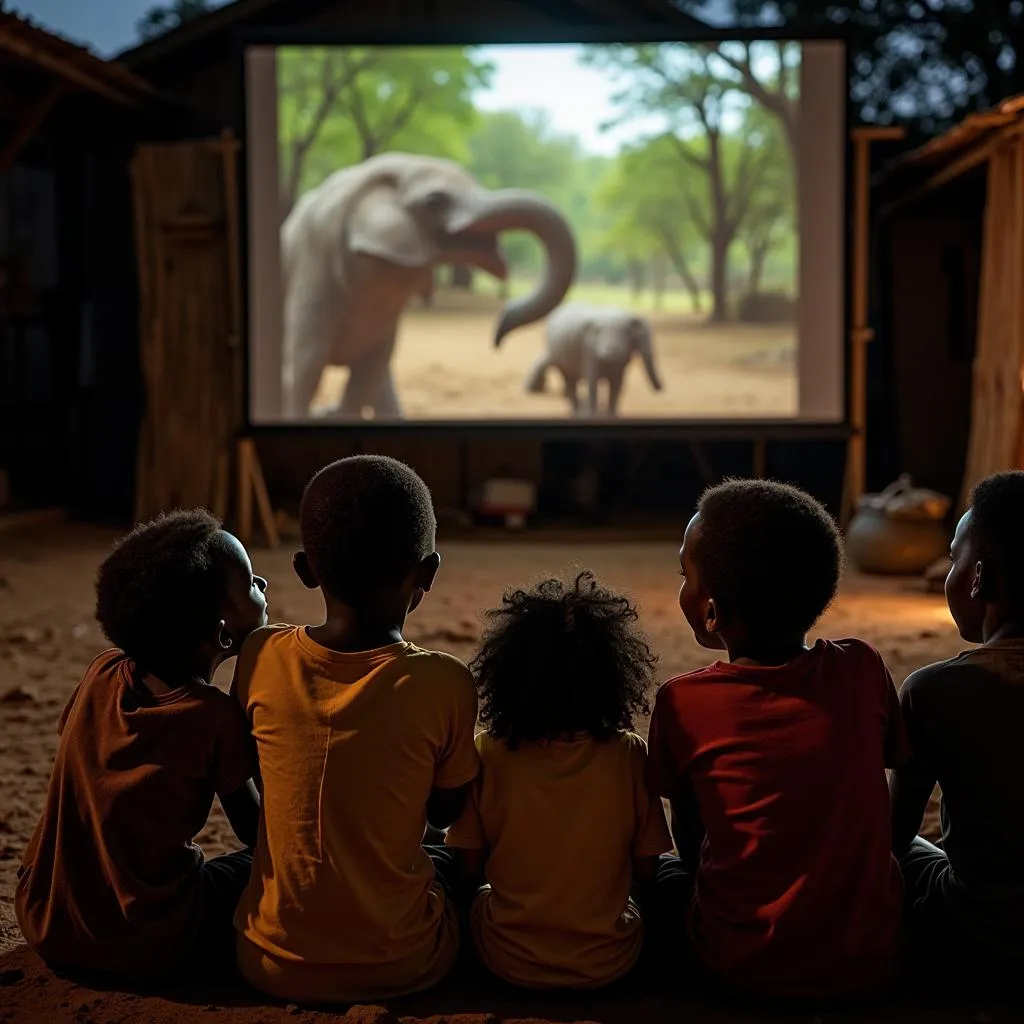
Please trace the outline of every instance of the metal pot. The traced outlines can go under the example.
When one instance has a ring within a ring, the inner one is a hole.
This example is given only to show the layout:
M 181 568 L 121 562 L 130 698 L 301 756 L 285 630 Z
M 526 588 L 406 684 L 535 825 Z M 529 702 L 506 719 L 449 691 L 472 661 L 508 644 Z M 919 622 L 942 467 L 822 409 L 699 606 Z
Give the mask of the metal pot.
M 880 511 L 862 507 L 852 518 L 846 533 L 846 546 L 849 557 L 860 571 L 870 574 L 899 575 L 920 575 L 948 552 L 949 536 L 943 522 L 933 519 L 902 519 L 890 518 Z

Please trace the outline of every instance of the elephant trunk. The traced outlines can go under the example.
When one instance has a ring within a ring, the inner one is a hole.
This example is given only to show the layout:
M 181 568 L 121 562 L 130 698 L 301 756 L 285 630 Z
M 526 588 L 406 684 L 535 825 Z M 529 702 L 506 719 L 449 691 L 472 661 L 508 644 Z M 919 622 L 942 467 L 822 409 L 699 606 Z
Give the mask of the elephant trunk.
M 647 375 L 651 385 L 655 391 L 661 391 L 663 386 L 655 364 L 652 339 L 649 333 L 645 333 L 645 335 L 638 345 L 638 349 Z
M 486 193 L 472 213 L 472 223 L 464 226 L 476 233 L 498 233 L 510 230 L 530 231 L 540 240 L 546 252 L 546 267 L 541 282 L 532 294 L 524 298 L 510 301 L 504 307 L 496 329 L 495 346 L 499 345 L 505 336 L 517 328 L 538 321 L 555 309 L 564 298 L 575 279 L 577 264 L 576 244 L 571 228 L 563 216 L 552 204 L 531 192 L 509 189 Z

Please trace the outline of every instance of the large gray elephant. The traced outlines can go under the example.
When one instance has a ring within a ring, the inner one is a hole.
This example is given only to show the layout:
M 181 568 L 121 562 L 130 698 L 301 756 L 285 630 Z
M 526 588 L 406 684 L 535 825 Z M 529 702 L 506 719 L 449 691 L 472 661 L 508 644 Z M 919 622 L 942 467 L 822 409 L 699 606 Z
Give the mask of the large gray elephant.
M 625 310 L 576 304 L 567 304 L 552 312 L 547 321 L 546 350 L 530 370 L 525 386 L 529 393 L 544 393 L 548 371 L 553 368 L 559 371 L 564 382 L 565 394 L 575 415 L 599 416 L 599 384 L 603 379 L 608 385 L 606 415 L 616 416 L 626 367 L 635 355 L 640 356 L 652 387 L 659 392 L 663 386 L 655 363 L 651 328 L 646 318 Z M 587 385 L 586 401 L 581 408 L 577 386 L 582 379 Z
M 519 327 L 543 318 L 562 301 L 576 274 L 576 247 L 571 229 L 557 209 L 535 193 L 519 190 L 487 191 L 456 164 L 444 160 L 390 152 L 334 174 L 300 199 L 282 226 L 282 258 L 285 290 L 282 377 L 284 414 L 291 419 L 306 419 L 325 365 L 348 366 L 350 373 L 341 403 L 334 414 L 343 417 L 402 418 L 390 367 L 400 315 L 411 298 L 425 293 L 435 267 L 446 264 L 475 266 L 503 280 L 508 273 L 497 242 L 500 231 L 523 230 L 535 233 L 547 251 L 547 270 L 533 295 L 506 303 L 496 329 L 497 340 Z

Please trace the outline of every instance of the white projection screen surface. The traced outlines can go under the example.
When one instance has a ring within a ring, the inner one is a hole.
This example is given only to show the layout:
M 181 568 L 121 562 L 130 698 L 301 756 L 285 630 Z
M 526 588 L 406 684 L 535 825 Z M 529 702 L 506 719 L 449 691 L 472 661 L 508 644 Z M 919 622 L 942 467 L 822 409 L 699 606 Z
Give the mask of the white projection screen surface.
M 536 426 L 596 422 L 629 425 L 842 423 L 845 413 L 845 180 L 846 56 L 841 41 L 764 41 L 738 43 L 546 44 L 451 46 L 252 46 L 245 50 L 247 191 L 249 420 L 253 426 L 377 423 Z M 746 61 L 753 84 L 736 69 Z

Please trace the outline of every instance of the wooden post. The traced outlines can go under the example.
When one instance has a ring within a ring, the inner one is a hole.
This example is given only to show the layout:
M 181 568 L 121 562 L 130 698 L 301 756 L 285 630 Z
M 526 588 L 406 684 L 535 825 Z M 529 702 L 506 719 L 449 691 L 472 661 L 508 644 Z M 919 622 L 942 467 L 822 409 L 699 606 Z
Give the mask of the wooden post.
M 252 543 L 253 511 L 253 498 L 255 498 L 262 528 L 269 548 L 280 547 L 280 538 L 255 445 L 251 438 L 241 438 L 238 442 L 236 455 L 238 482 L 237 506 L 238 514 L 238 539 L 246 546 Z
M 54 82 L 38 96 L 35 102 L 26 111 L 24 116 L 14 129 L 0 153 L 0 171 L 6 171 L 11 167 L 23 149 L 38 131 L 64 92 L 64 82 L 60 80 Z
M 851 276 L 851 297 L 850 424 L 852 432 L 848 442 L 841 516 L 843 524 L 847 523 L 866 487 L 867 359 L 867 346 L 874 335 L 868 324 L 869 306 L 870 206 L 870 150 L 872 142 L 899 140 L 906 134 L 901 127 L 859 127 L 852 130 L 853 153 L 853 246 Z

